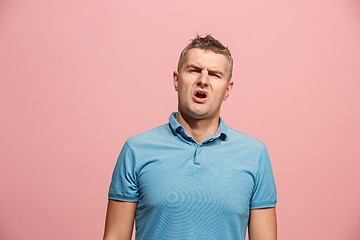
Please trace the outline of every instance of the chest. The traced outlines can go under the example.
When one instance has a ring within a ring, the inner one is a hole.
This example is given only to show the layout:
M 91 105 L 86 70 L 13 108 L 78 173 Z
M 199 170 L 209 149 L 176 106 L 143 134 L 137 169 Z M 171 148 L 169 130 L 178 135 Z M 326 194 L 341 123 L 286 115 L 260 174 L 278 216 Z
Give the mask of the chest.
M 161 209 L 164 211 L 172 211 L 175 213 L 188 214 L 201 212 L 217 216 L 227 214 L 234 214 L 243 216 L 247 216 L 255 182 L 256 169 L 253 169 L 251 164 L 247 163 L 252 160 L 240 154 L 231 154 L 227 151 L 218 151 L 207 148 L 199 148 L 193 147 L 174 152 L 166 151 L 162 154 L 152 156 L 150 152 L 146 157 L 146 161 L 139 167 L 138 176 L 138 181 L 140 198 L 138 203 L 139 208 L 156 209 Z

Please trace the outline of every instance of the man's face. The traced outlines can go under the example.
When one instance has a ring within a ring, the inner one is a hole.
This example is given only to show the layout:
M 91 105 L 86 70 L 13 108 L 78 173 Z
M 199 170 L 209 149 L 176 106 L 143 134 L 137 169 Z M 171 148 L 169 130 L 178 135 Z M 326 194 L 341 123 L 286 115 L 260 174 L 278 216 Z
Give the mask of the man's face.
M 207 119 L 219 117 L 221 104 L 230 94 L 234 82 L 228 80 L 228 66 L 229 62 L 227 57 L 222 54 L 218 54 L 208 50 L 193 48 L 186 53 L 185 59 L 179 72 L 175 71 L 174 74 L 174 86 L 176 91 L 178 91 L 178 104 L 180 113 L 189 117 L 197 119 Z

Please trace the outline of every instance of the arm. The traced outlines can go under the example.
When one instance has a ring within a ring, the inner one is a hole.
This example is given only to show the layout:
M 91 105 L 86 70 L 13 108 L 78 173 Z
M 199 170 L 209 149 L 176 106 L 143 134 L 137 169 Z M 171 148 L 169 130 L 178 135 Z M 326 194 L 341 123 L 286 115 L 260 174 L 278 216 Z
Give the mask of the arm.
M 108 203 L 107 213 L 105 227 L 104 236 L 103 240 L 130 240 L 132 234 L 135 214 L 137 202 L 125 202 L 121 201 L 109 200 Z
M 276 213 L 275 208 L 266 208 L 262 209 L 254 209 L 250 210 L 250 216 L 248 228 L 249 230 L 249 240 L 276 240 L 277 238 L 277 226 Z

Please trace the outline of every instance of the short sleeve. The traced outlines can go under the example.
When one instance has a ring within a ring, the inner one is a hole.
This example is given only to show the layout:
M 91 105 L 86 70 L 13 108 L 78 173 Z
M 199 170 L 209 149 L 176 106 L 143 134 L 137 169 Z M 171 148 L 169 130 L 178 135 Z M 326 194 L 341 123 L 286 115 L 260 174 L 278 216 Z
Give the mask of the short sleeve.
M 274 207 L 276 206 L 277 199 L 277 195 L 275 183 L 271 164 L 267 150 L 265 148 L 262 153 L 259 162 L 259 168 L 257 173 L 255 186 L 250 204 L 250 209 L 254 209 Z
M 132 150 L 129 146 L 127 142 L 126 142 L 123 147 L 118 158 L 116 165 L 114 169 L 108 195 L 108 199 L 113 200 L 134 202 L 138 201 L 139 194 L 138 193 L 138 188 L 135 170 L 135 160 L 134 155 Z

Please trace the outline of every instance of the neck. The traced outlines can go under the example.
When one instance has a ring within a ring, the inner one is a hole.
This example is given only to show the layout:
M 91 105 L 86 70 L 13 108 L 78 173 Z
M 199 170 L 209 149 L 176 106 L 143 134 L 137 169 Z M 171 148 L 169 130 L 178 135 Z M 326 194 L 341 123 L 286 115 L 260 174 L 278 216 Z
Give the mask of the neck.
M 215 134 L 218 128 L 219 124 L 219 114 L 211 118 L 205 119 L 196 119 L 190 116 L 183 114 L 179 111 L 178 110 L 177 120 L 184 128 L 187 135 L 191 136 L 197 143 L 201 143 L 203 141 L 207 139 Z

